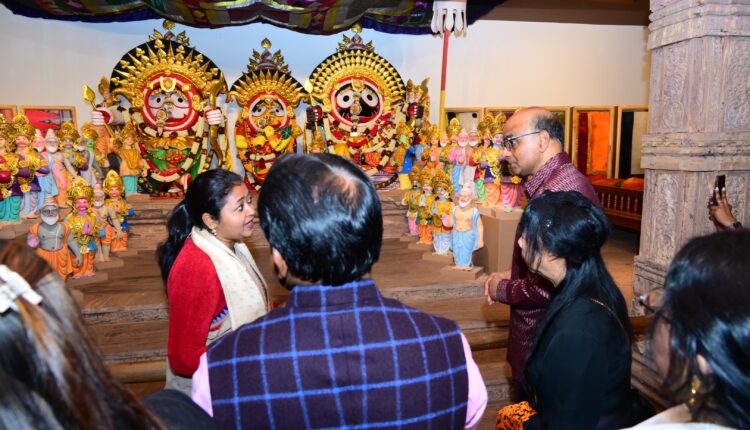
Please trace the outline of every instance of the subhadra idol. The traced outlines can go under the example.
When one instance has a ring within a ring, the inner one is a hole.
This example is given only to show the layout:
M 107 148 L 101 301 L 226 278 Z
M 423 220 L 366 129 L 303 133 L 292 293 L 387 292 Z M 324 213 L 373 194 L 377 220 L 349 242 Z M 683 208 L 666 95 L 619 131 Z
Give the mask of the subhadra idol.
M 396 167 L 389 161 L 397 146 L 396 124 L 405 119 L 403 112 L 399 105 L 404 103 L 405 87 L 401 76 L 389 62 L 375 53 L 371 42 L 364 44 L 358 33 L 351 39 L 345 36 L 336 53 L 328 57 L 316 67 L 309 78 L 313 109 L 317 109 L 321 113 L 323 126 L 329 151 L 351 159 L 365 171 L 379 188 L 391 184 L 396 177 Z M 361 30 L 355 25 L 355 34 Z
M 246 71 L 232 86 L 229 94 L 242 109 L 235 126 L 235 141 L 239 157 L 246 171 L 246 182 L 257 190 L 261 187 L 266 175 L 276 158 L 284 154 L 296 151 L 296 139 L 303 132 L 296 123 L 294 109 L 298 107 L 305 94 L 302 85 L 292 77 L 280 51 L 270 54 L 271 41 L 264 39 L 261 45 L 264 50 L 261 54 L 254 50 Z
M 224 130 L 224 116 L 216 107 L 217 96 L 226 93 L 226 83 L 224 75 L 214 63 L 190 46 L 184 32 L 176 36 L 169 30 L 163 35 L 155 30 L 149 42 L 139 45 L 125 54 L 113 70 L 110 81 L 110 90 L 117 103 L 95 109 L 92 114 L 92 124 L 105 123 L 120 127 L 128 123 L 132 124 L 137 134 L 137 145 L 148 166 L 147 179 L 140 184 L 151 194 L 179 193 L 184 190 L 192 177 L 212 166 L 231 168 L 228 143 Z M 165 21 L 164 29 L 171 30 L 175 24 Z

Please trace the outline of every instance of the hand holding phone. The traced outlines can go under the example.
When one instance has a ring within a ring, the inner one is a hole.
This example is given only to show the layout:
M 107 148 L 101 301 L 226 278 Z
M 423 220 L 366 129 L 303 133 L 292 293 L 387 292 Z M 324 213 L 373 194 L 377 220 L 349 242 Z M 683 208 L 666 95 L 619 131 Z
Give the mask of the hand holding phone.
M 717 199 L 717 195 L 723 193 L 726 186 L 726 175 L 717 175 L 715 178 L 715 182 L 713 191 L 712 196 L 709 201 L 710 205 L 714 206 L 718 204 Z

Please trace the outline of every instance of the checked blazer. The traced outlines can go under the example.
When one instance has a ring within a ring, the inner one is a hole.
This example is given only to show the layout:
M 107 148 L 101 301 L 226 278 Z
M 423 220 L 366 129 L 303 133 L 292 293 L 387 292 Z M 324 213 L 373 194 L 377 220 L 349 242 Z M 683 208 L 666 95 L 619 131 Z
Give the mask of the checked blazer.
M 410 308 L 396 300 L 384 298 L 372 280 L 363 280 L 339 286 L 294 286 L 285 308 L 279 308 L 225 336 L 210 346 L 207 355 L 213 414 L 221 428 L 290 428 L 413 428 L 462 429 L 465 424 L 468 392 L 466 361 L 459 328 L 455 322 Z

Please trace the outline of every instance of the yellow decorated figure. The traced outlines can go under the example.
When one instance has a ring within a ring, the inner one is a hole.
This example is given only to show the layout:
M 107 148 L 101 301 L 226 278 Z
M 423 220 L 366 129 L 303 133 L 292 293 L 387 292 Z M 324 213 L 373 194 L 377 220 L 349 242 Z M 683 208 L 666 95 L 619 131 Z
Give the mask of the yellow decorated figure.
M 435 198 L 431 208 L 433 235 L 433 245 L 436 254 L 442 255 L 446 255 L 450 252 L 451 246 L 451 234 L 452 228 L 449 221 L 454 205 L 450 198 L 453 192 L 450 181 L 442 170 L 438 170 L 433 178 L 432 182 Z
M 292 77 L 280 51 L 270 53 L 271 43 L 267 38 L 260 43 L 264 51 L 260 53 L 254 50 L 246 71 L 232 86 L 230 92 L 230 97 L 237 101 L 242 110 L 235 126 L 235 141 L 239 157 L 245 167 L 247 183 L 257 190 L 261 187 L 266 175 L 276 158 L 286 153 L 296 151 L 296 139 L 303 132 L 295 121 L 294 109 L 298 107 L 305 94 L 302 85 Z
M 141 183 L 149 193 L 161 195 L 181 195 L 192 177 L 212 167 L 231 168 L 231 157 L 224 127 L 224 115 L 216 106 L 217 98 L 228 91 L 224 75 L 213 62 L 191 46 L 184 32 L 176 36 L 171 30 L 175 24 L 166 21 L 164 34 L 155 30 L 149 41 L 132 49 L 123 56 L 114 68 L 109 83 L 113 104 L 106 103 L 92 112 L 91 120 L 94 125 L 106 124 L 116 132 L 126 124 L 131 124 L 137 135 L 136 144 L 148 166 L 146 179 Z
M 81 255 L 81 264 L 73 265 L 73 278 L 85 277 L 95 275 L 94 262 L 96 250 L 96 238 L 103 236 L 103 229 L 92 210 L 91 205 L 93 197 L 92 187 L 81 177 L 76 177 L 68 191 L 68 203 L 73 211 L 66 217 L 65 222 L 69 227 Z
M 20 222 L 20 209 L 22 197 L 20 186 L 17 182 L 16 177 L 19 171 L 19 160 L 15 153 L 15 141 L 14 137 L 15 133 L 10 123 L 7 123 L 4 117 L 0 113 L 0 191 L 2 199 L 0 199 L 0 222 Z
M 127 221 L 127 217 L 134 215 L 134 211 L 131 205 L 125 199 L 123 195 L 124 191 L 123 181 L 115 171 L 109 171 L 103 183 L 103 188 L 106 195 L 105 205 L 110 208 L 117 218 L 116 223 L 109 222 L 114 226 L 119 225 L 121 230 L 120 234 L 113 240 L 111 251 L 116 252 L 127 251 L 128 247 L 128 235 L 129 229 Z
M 409 175 L 410 182 L 412 186 L 411 190 L 405 192 L 402 198 L 402 205 L 406 205 L 406 215 L 409 232 L 410 235 L 415 237 L 419 235 L 417 221 L 419 198 L 422 192 L 421 187 L 421 173 L 418 168 L 414 168 Z
M 54 136 L 47 136 L 48 150 L 57 143 L 58 148 L 54 155 L 53 173 L 56 179 L 59 193 L 56 199 L 59 207 L 64 207 L 67 203 L 67 193 L 72 184 L 73 180 L 77 177 L 77 172 L 74 166 L 75 161 L 74 143 L 81 137 L 72 122 L 64 122 L 59 130 L 56 131 Z
M 21 189 L 22 197 L 19 215 L 21 219 L 37 218 L 38 214 L 38 194 L 41 189 L 36 178 L 36 172 L 42 169 L 47 169 L 47 161 L 40 156 L 38 152 L 31 147 L 31 142 L 35 135 L 36 131 L 24 114 L 18 114 L 13 119 L 10 129 L 12 134 L 8 137 L 15 145 L 15 153 L 18 160 L 18 171 L 14 178 Z
M 432 209 L 435 198 L 433 193 L 432 178 L 429 172 L 422 171 L 422 192 L 419 198 L 417 206 L 417 216 L 418 234 L 419 238 L 418 243 L 425 244 L 433 244 L 433 220 Z
M 144 175 L 148 172 L 148 166 L 142 156 L 140 151 L 136 148 L 137 134 L 132 124 L 126 124 L 120 132 L 118 141 L 115 147 L 115 152 L 120 159 L 119 172 L 124 185 L 124 195 L 138 194 L 138 178 Z

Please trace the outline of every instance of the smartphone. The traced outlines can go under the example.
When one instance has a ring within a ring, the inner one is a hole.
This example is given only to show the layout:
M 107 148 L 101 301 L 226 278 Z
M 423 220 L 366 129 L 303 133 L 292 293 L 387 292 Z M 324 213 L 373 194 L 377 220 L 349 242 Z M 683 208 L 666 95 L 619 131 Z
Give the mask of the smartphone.
M 717 205 L 717 193 L 723 193 L 723 191 L 726 186 L 726 175 L 717 175 L 715 178 L 714 188 L 712 192 L 712 196 L 710 200 L 710 205 Z

